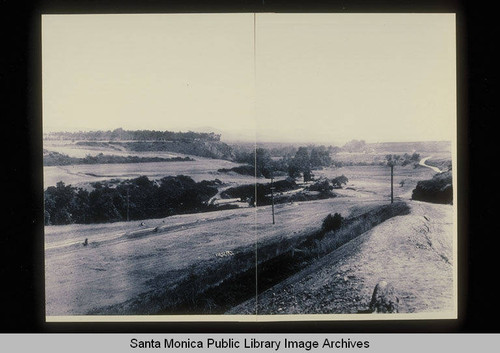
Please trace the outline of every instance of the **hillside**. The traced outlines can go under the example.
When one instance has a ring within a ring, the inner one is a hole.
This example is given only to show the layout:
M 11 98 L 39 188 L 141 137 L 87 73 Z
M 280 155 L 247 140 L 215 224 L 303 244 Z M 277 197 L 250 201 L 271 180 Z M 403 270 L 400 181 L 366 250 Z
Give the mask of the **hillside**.
M 185 140 L 163 141 L 120 141 L 107 143 L 111 146 L 115 146 L 123 148 L 128 151 L 133 152 L 169 152 L 209 158 L 232 160 L 234 158 L 234 154 L 230 146 L 220 141 L 189 139 L 183 139 Z M 92 146 L 96 143 L 89 141 L 81 141 L 77 143 L 80 146 Z M 101 145 L 106 143 L 102 141 Z
M 76 149 L 87 149 L 99 151 L 103 153 L 108 152 L 118 153 L 126 151 L 130 153 L 145 152 L 153 152 L 160 153 L 165 152 L 210 158 L 230 160 L 234 160 L 234 153 L 231 147 L 225 143 L 220 141 L 220 135 L 213 133 L 181 132 L 146 130 L 130 130 L 116 129 L 106 131 L 54 132 L 44 134 L 44 148 L 50 149 L 53 153 L 52 147 L 60 145 L 64 145 L 65 151 L 69 148 Z M 55 152 L 65 152 L 56 147 Z M 160 157 L 156 155 L 153 157 Z
M 411 201 L 411 211 L 409 215 L 395 217 L 381 224 L 329 254 L 303 270 L 259 295 L 257 302 L 252 299 L 230 310 L 226 314 L 248 314 L 256 312 L 261 315 L 286 314 L 354 314 L 368 309 L 375 285 L 381 281 L 385 281 L 393 285 L 400 301 L 399 313 L 445 312 L 449 317 L 454 315 L 453 248 L 453 235 L 450 228 L 453 223 L 452 206 L 434 205 Z
M 115 164 L 138 163 L 165 162 L 193 161 L 193 159 L 189 157 L 174 157 L 170 158 L 152 157 L 125 156 L 107 155 L 100 153 L 94 156 L 87 155 L 87 156 L 83 158 L 73 157 L 60 153 L 52 151 L 44 151 L 43 158 L 43 166 L 61 166 L 85 164 L 89 165 L 106 164 Z

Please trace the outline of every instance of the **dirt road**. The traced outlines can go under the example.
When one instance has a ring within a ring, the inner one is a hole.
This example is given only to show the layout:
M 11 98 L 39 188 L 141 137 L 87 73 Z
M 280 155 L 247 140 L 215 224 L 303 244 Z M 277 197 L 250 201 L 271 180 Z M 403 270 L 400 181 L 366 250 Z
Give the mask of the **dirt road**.
M 433 157 L 431 156 L 429 156 L 420 160 L 419 165 L 426 167 L 431 169 L 437 173 L 441 173 L 442 171 L 438 168 L 434 166 L 431 166 L 424 163 L 431 158 Z
M 336 250 L 307 268 L 261 294 L 257 299 L 250 300 L 230 310 L 227 314 L 256 313 L 262 315 L 291 314 L 352 314 L 368 309 L 374 287 L 378 282 L 383 280 L 393 285 L 401 301 L 399 313 L 414 313 L 439 312 L 453 318 L 455 304 L 453 273 L 453 234 L 450 230 L 453 223 L 452 206 L 411 202 L 411 215 L 392 218 Z

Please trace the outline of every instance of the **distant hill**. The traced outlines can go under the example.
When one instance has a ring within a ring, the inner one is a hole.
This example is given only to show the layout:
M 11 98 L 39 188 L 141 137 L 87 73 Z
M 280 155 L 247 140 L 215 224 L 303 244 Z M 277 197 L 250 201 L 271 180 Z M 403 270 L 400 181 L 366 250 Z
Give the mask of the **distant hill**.
M 93 131 L 65 132 L 53 132 L 44 134 L 44 139 L 49 140 L 76 140 L 99 141 L 187 141 L 191 140 L 214 141 L 220 141 L 220 134 L 201 132 L 195 132 L 191 131 L 185 132 L 161 131 L 151 130 L 126 130 L 119 128 L 118 129 L 103 131 L 99 130 Z
M 44 140 L 69 140 L 80 146 L 89 146 L 112 147 L 121 146 L 129 151 L 138 152 L 165 151 L 210 158 L 232 160 L 234 157 L 233 149 L 228 145 L 220 141 L 220 135 L 212 132 L 179 132 L 147 130 L 130 130 L 117 129 L 105 131 L 67 132 L 53 132 L 44 134 Z
M 366 145 L 375 152 L 388 152 L 392 153 L 417 151 L 420 153 L 429 153 L 446 152 L 451 153 L 451 142 L 447 141 L 430 141 L 426 142 L 393 142 L 371 143 Z
M 190 140 L 184 139 L 185 140 L 169 141 L 140 141 L 118 142 L 114 143 L 125 147 L 127 150 L 136 152 L 155 151 L 165 151 L 202 157 L 219 159 L 232 160 L 234 159 L 234 153 L 232 148 L 228 145 L 222 142 L 218 141 L 199 140 L 197 139 Z
M 339 150 L 343 152 L 360 153 L 404 153 L 416 151 L 420 153 L 435 153 L 442 152 L 451 153 L 451 142 L 447 141 L 437 141 L 415 142 L 391 142 L 367 143 L 363 140 L 352 140 L 344 144 Z

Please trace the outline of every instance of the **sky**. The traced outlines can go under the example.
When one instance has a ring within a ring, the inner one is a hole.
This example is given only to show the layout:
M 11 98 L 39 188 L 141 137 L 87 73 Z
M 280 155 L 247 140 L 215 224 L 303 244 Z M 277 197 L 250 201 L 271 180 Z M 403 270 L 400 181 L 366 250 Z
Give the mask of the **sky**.
M 42 20 L 43 131 L 111 130 L 116 128 L 185 131 L 214 131 L 222 134 L 222 140 L 283 142 L 340 143 L 353 139 L 363 139 L 370 142 L 454 140 L 456 126 L 456 75 L 455 16 L 451 14 L 255 14 L 153 14 L 147 15 L 43 15 Z

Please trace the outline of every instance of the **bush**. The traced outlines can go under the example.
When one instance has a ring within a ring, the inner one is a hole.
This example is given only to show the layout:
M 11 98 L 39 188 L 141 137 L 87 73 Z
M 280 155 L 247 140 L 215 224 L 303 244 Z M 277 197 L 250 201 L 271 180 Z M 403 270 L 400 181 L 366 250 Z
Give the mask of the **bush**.
M 233 172 L 237 173 L 237 174 L 253 176 L 256 175 L 256 170 L 254 166 L 250 165 L 244 165 L 242 166 L 234 167 L 229 169 L 225 168 L 218 169 L 218 172 L 224 173 Z M 261 176 L 261 174 L 259 170 L 257 170 L 257 176 Z
M 323 220 L 322 226 L 322 230 L 325 232 L 332 231 L 340 229 L 340 228 L 342 224 L 343 218 L 339 213 L 335 213 L 334 215 L 330 214 Z
M 338 189 L 342 188 L 343 185 L 347 184 L 348 180 L 348 178 L 344 176 L 346 175 L 342 175 L 340 176 L 332 179 L 333 188 Z
M 308 169 L 303 172 L 303 178 L 304 182 L 307 182 L 313 180 L 313 175 L 311 171 L 311 170 Z
M 443 172 L 435 175 L 431 180 L 427 180 L 419 181 L 416 186 L 412 193 L 412 199 L 415 200 L 429 202 L 434 203 L 449 204 L 453 204 L 453 197 L 452 176 L 451 172 Z
M 328 179 L 324 178 L 322 178 L 313 184 L 308 187 L 307 190 L 312 191 L 316 191 L 324 193 L 328 193 L 329 191 L 333 189 L 333 187 Z

